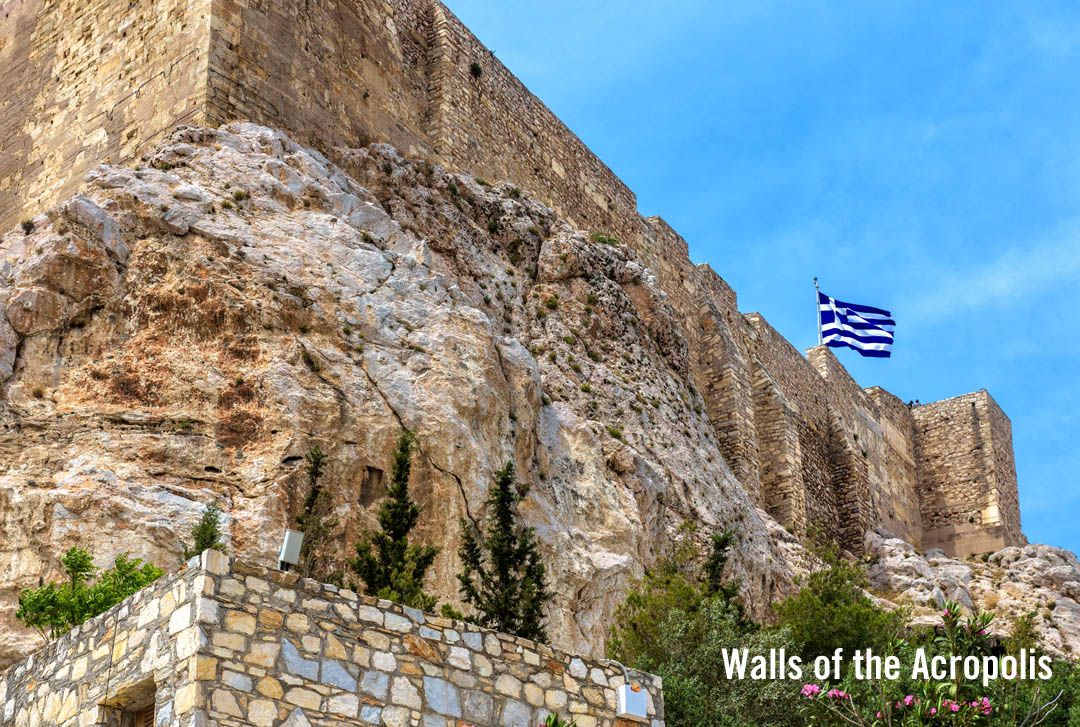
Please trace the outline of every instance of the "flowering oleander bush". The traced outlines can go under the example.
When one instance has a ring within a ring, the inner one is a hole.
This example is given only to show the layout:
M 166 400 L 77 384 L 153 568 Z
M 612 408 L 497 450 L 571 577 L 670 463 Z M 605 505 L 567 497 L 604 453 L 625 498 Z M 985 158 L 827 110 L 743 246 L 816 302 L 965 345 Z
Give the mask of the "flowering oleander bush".
M 849 678 L 837 687 L 806 682 L 799 691 L 803 699 L 800 710 L 808 724 L 832 727 L 851 724 L 860 727 L 912 727 L 924 725 L 946 725 L 950 727 L 981 727 L 985 726 L 1032 727 L 1046 723 L 1060 706 L 1062 692 L 1052 693 L 1036 680 L 992 681 L 984 687 L 980 678 L 967 680 L 961 668 L 952 679 L 944 681 L 914 681 L 906 679 L 857 682 Z M 928 656 L 999 659 L 1002 655 L 994 654 L 988 632 L 994 616 L 981 612 L 965 617 L 959 604 L 948 603 L 942 613 L 942 619 L 934 637 L 918 645 L 926 650 Z M 896 638 L 888 651 L 900 657 L 902 669 L 909 670 L 914 662 L 914 644 Z
M 1030 618 L 1014 620 L 1012 636 L 998 645 L 986 634 L 994 618 L 982 612 L 966 617 L 956 604 L 947 605 L 938 628 L 906 626 L 904 612 L 887 613 L 867 597 L 863 565 L 843 559 L 835 548 L 817 546 L 811 575 L 801 581 L 801 590 L 777 608 L 778 625 L 762 626 L 748 621 L 739 605 L 737 580 L 725 579 L 725 560 L 733 535 L 716 534 L 710 555 L 697 550 L 692 528 L 685 528 L 672 542 L 670 552 L 653 566 L 615 614 L 607 655 L 663 678 L 667 727 L 911 727 L 929 725 L 948 727 L 1080 727 L 1080 670 L 1072 661 L 1056 660 L 1051 681 L 996 681 L 983 688 L 981 679 L 928 682 L 910 678 L 916 650 L 922 648 L 928 659 L 944 654 L 996 659 L 1036 647 L 1037 633 Z M 900 679 L 880 681 L 856 680 L 851 660 L 841 665 L 841 678 L 833 684 L 808 683 L 814 656 L 831 653 L 839 646 L 847 657 L 869 648 L 882 657 L 893 655 L 900 659 Z M 803 679 L 726 679 L 723 649 L 745 649 L 753 655 L 781 649 L 802 659 Z

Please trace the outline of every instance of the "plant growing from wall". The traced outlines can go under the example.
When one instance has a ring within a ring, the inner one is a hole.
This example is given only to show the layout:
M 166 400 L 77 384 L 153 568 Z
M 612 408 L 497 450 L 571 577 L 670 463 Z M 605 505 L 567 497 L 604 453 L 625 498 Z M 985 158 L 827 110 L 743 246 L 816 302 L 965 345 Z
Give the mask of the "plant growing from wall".
M 191 529 L 193 544 L 189 547 L 185 545 L 183 558 L 185 561 L 209 549 L 217 550 L 223 553 L 227 553 L 226 545 L 222 541 L 223 535 L 220 529 L 221 508 L 214 502 L 205 507 L 199 522 Z
M 161 576 L 162 570 L 137 558 L 133 559 L 125 552 L 117 556 L 112 568 L 99 574 L 95 583 L 89 584 L 99 570 L 93 565 L 93 557 L 88 551 L 72 547 L 63 556 L 62 561 L 67 577 L 66 581 L 44 585 L 38 588 L 24 590 L 20 595 L 16 618 L 27 626 L 35 629 L 47 640 L 61 636 L 72 628 L 105 611 Z
M 296 570 L 302 577 L 308 577 L 324 582 L 341 584 L 342 574 L 334 565 L 330 550 L 330 545 L 336 533 L 339 522 L 331 513 L 331 497 L 320 482 L 328 457 L 317 444 L 305 457 L 308 489 L 301 511 L 295 518 L 297 529 L 304 533 L 299 559 Z
M 513 462 L 508 462 L 506 466 L 495 473 L 495 485 L 487 501 L 487 532 L 483 535 L 462 518 L 463 541 L 459 553 L 463 569 L 457 576 L 463 600 L 477 611 L 464 619 L 482 626 L 541 642 L 547 639 L 543 610 L 551 595 L 545 585 L 545 571 L 533 528 L 519 525 L 517 521 L 516 504 L 522 499 L 516 488 Z M 459 616 L 451 609 L 444 606 L 444 614 Z
M 406 431 L 399 437 L 392 467 L 392 480 L 385 499 L 380 506 L 379 515 L 380 530 L 375 532 L 366 531 L 355 545 L 357 556 L 349 562 L 349 567 L 363 582 L 366 593 L 430 612 L 435 606 L 437 599 L 424 591 L 426 573 L 440 549 L 436 547 L 409 543 L 409 534 L 415 526 L 422 508 L 410 498 L 408 486 L 411 470 L 411 456 L 415 441 L 413 433 Z

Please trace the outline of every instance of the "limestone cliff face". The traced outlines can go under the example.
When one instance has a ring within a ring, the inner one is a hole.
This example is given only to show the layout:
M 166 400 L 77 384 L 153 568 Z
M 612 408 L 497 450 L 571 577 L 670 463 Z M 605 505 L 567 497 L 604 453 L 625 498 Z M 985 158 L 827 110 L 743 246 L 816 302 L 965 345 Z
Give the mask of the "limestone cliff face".
M 773 531 L 727 468 L 688 368 L 687 344 L 653 275 L 627 247 L 597 243 L 518 191 L 403 158 L 387 144 L 338 152 L 344 169 L 268 128 L 236 123 L 219 130 L 182 127 L 140 168 L 97 166 L 81 193 L 0 238 L 0 576 L 0 667 L 25 654 L 40 642 L 13 620 L 18 590 L 59 575 L 59 555 L 72 544 L 93 549 L 101 566 L 125 550 L 166 567 L 178 561 L 182 541 L 206 502 L 218 500 L 226 512 L 231 552 L 245 559 L 273 563 L 280 537 L 304 497 L 303 455 L 317 444 L 331 455 L 327 476 L 342 527 L 339 556 L 346 557 L 361 528 L 370 525 L 389 476 L 390 454 L 404 426 L 419 437 L 412 491 L 425 508 L 415 536 L 442 547 L 431 582 L 435 593 L 454 600 L 459 518 L 480 519 L 493 471 L 513 460 L 527 494 L 521 510 L 541 539 L 553 592 L 549 632 L 554 643 L 570 651 L 598 654 L 612 609 L 685 520 L 698 524 L 702 535 L 726 525 L 740 531 L 739 551 L 731 564 L 758 616 L 790 583 Z
M 968 609 L 982 609 L 995 613 L 992 633 L 1007 636 L 1016 618 L 1030 614 L 1041 639 L 1041 647 L 1058 655 L 1076 659 L 1080 651 L 1080 562 L 1072 551 L 1039 544 L 1007 547 L 984 558 L 957 559 L 948 557 L 939 548 L 920 553 L 910 544 L 886 531 L 879 530 L 866 533 L 866 550 L 871 560 L 868 575 L 872 591 L 891 602 L 911 607 L 914 623 L 935 624 L 940 622 L 940 606 L 947 600 L 955 601 Z

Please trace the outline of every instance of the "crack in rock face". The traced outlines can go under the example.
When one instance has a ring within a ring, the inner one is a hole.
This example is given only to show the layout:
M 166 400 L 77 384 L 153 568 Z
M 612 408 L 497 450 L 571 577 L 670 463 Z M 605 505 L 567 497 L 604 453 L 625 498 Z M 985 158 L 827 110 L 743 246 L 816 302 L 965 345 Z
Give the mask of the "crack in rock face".
M 548 630 L 553 643 L 572 651 L 599 655 L 614 608 L 686 520 L 698 524 L 701 538 L 726 525 L 742 532 L 731 569 L 762 616 L 769 592 L 786 587 L 787 576 L 758 512 L 727 469 L 689 377 L 685 341 L 655 279 L 627 247 L 597 243 L 509 185 L 492 185 L 402 156 L 387 144 L 337 151 L 342 167 L 274 130 L 241 122 L 216 130 L 181 127 L 139 168 L 100 165 L 88 175 L 82 193 L 38 216 L 30 234 L 18 227 L 0 238 L 0 507 L 0 663 L 11 663 L 41 642 L 13 619 L 19 590 L 61 576 L 60 555 L 72 545 L 91 549 L 102 567 L 123 550 L 167 568 L 179 562 L 183 542 L 205 504 L 216 500 L 224 510 L 231 554 L 270 564 L 305 495 L 303 455 L 317 444 L 330 455 L 325 477 L 342 530 L 336 558 L 344 559 L 363 528 L 375 526 L 396 440 L 405 426 L 418 434 L 410 491 L 425 509 L 413 537 L 442 547 L 429 579 L 432 592 L 456 605 L 460 518 L 481 519 L 493 472 L 513 460 L 525 498 L 519 509 L 540 539 L 553 593 Z

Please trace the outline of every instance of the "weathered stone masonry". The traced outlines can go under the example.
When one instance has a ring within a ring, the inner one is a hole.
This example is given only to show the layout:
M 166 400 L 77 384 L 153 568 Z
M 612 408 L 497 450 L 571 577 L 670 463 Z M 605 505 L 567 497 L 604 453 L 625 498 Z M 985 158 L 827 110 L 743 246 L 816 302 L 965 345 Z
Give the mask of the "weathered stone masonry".
M 442 727 L 531 727 L 550 712 L 573 717 L 580 727 L 627 727 L 635 723 L 615 719 L 615 689 L 625 681 L 619 669 L 569 656 L 543 645 L 365 597 L 290 574 L 229 559 L 215 551 L 207 551 L 181 568 L 0 674 L 0 723 L 17 727 L 98 725 L 102 710 L 112 726 L 132 727 L 134 716 L 152 707 L 155 727 L 240 727 L 362 725 Z M 647 693 L 651 727 L 664 727 L 660 678 L 633 671 L 630 679 Z
M 86 171 L 104 159 L 125 163 L 145 154 L 167 129 L 181 123 L 214 125 L 239 118 L 283 128 L 299 140 L 329 153 L 377 139 L 454 168 L 521 186 L 581 229 L 621 238 L 653 269 L 682 326 L 689 348 L 691 368 L 729 468 L 754 500 L 797 534 L 815 523 L 852 551 L 861 551 L 863 530 L 881 525 L 913 543 L 963 555 L 1023 542 L 1008 420 L 984 391 L 976 395 L 975 407 L 944 402 L 911 410 L 887 391 L 859 388 L 830 351 L 813 348 L 805 358 L 758 314 L 740 314 L 735 293 L 709 266 L 691 263 L 686 242 L 659 217 L 640 217 L 633 192 L 509 71 L 438 0 L 335 0 L 301 4 L 282 0 L 92 0 L 0 0 L 0 129 L 0 225 L 6 228 L 70 194 Z

